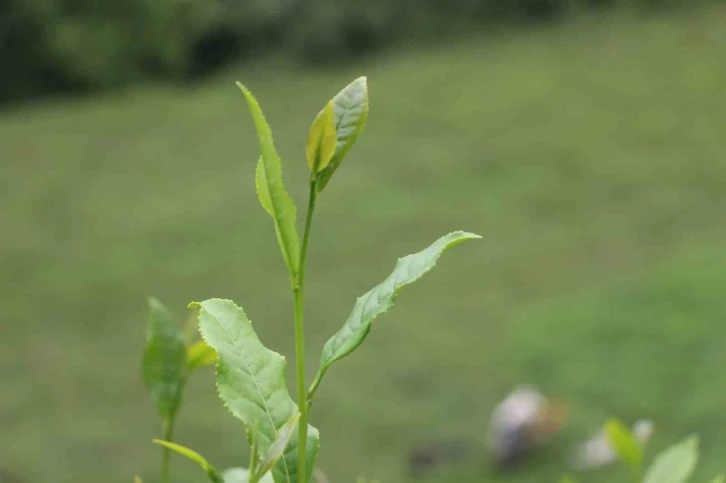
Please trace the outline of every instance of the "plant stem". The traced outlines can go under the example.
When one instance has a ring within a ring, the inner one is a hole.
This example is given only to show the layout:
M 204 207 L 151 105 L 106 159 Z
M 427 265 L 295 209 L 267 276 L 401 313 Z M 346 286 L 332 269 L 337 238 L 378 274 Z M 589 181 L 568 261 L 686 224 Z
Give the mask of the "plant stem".
M 305 348 L 303 315 L 304 303 L 304 282 L 307 251 L 317 193 L 316 187 L 317 181 L 317 175 L 313 174 L 310 181 L 310 191 L 300 256 L 299 267 L 297 277 L 293 282 L 293 286 L 295 301 L 295 335 L 298 403 L 300 414 L 298 434 L 298 473 L 300 482 L 306 483 L 306 452 L 308 417 L 307 392 L 305 378 Z
M 161 479 L 161 483 L 169 483 L 170 479 L 170 459 L 171 451 L 168 447 L 163 447 L 162 450 Z M 163 426 L 163 439 L 166 441 L 172 442 L 174 429 L 174 415 L 164 419 Z

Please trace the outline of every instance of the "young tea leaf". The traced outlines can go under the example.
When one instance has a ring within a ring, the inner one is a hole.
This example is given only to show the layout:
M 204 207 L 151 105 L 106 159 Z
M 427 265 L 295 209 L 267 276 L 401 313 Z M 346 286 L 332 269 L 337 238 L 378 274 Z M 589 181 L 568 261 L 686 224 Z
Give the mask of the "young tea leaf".
M 250 477 L 249 470 L 242 468 L 231 468 L 224 471 L 222 475 L 225 483 L 247 483 L 250 481 Z M 272 476 L 268 473 L 258 480 L 259 483 L 274 483 Z
M 699 446 L 699 440 L 697 436 L 691 436 L 685 440 L 669 447 L 657 456 L 647 471 L 642 483 L 683 483 L 687 481 L 695 469 L 698 460 Z
M 296 208 L 283 183 L 281 162 L 274 146 L 271 130 L 256 99 L 248 89 L 240 83 L 237 84 L 245 96 L 252 115 L 260 146 L 261 156 L 256 169 L 256 185 L 258 196 L 263 207 L 273 219 L 278 240 L 283 257 L 291 274 L 296 275 L 298 271 L 300 243 L 296 227 Z
M 719 475 L 710 482 L 713 483 L 724 483 L 725 479 L 724 475 Z
M 414 282 L 434 267 L 439 257 L 446 249 L 465 241 L 481 237 L 475 234 L 458 231 L 442 237 L 422 251 L 399 259 L 394 270 L 383 283 L 375 287 L 357 300 L 350 316 L 341 329 L 331 338 L 324 345 L 318 372 L 309 392 L 309 399 L 311 399 L 323 376 L 333 363 L 349 354 L 361 344 L 369 332 L 375 318 L 389 309 L 394 304 L 398 291 L 405 286 Z
M 167 309 L 157 299 L 149 298 L 150 316 L 147 332 L 147 341 L 142 360 L 142 374 L 143 380 L 157 406 L 160 415 L 166 420 L 172 418 L 176 412 L 181 401 L 181 394 L 184 381 L 184 371 L 186 355 L 186 349 L 180 332 Z
M 244 311 L 229 300 L 211 299 L 203 302 L 189 305 L 200 307 L 199 321 L 202 337 L 218 353 L 217 374 L 217 386 L 219 394 L 228 410 L 245 424 L 250 440 L 252 429 L 256 426 L 256 445 L 260 454 L 266 454 L 278 437 L 278 432 L 299 410 L 289 395 L 284 376 L 286 365 L 285 357 L 268 349 L 261 343 Z M 275 482 L 295 483 L 309 480 L 319 448 L 319 436 L 316 429 L 309 425 L 307 443 L 307 466 L 309 473 L 305 479 L 297 475 L 297 434 L 290 440 L 284 455 L 271 471 Z
M 320 173 L 317 185 L 317 191 L 321 192 L 325 187 L 334 173 L 356 141 L 358 137 L 365 127 L 369 111 L 369 107 L 367 81 L 365 77 L 360 77 L 352 82 L 336 95 L 332 100 L 335 115 L 334 124 L 337 140 L 335 153 L 327 166 Z M 324 115 L 322 110 L 318 117 Z
M 184 446 L 172 442 L 154 439 L 154 443 L 167 448 L 188 459 L 197 463 L 202 468 L 213 483 L 224 483 L 224 479 L 213 466 L 209 464 L 207 460 L 198 453 Z
M 217 355 L 213 348 L 212 348 L 202 340 L 199 340 L 187 348 L 187 371 L 190 373 L 201 368 L 214 365 L 217 359 Z
M 611 444 L 619 456 L 635 471 L 641 468 L 643 457 L 643 450 L 630 430 L 618 420 L 613 419 L 607 422 L 605 426 L 605 432 Z
M 336 151 L 337 141 L 333 101 L 329 101 L 325 108 L 321 111 L 315 119 L 310 129 L 306 146 L 306 155 L 309 167 L 312 172 L 316 173 L 322 170 L 328 165 Z
M 278 431 L 277 436 L 267 451 L 255 472 L 255 476 L 259 480 L 273 468 L 283 455 L 294 433 L 297 428 L 297 424 L 301 413 L 297 413 L 282 426 Z
M 142 479 L 138 476 L 134 476 L 134 483 L 143 483 Z

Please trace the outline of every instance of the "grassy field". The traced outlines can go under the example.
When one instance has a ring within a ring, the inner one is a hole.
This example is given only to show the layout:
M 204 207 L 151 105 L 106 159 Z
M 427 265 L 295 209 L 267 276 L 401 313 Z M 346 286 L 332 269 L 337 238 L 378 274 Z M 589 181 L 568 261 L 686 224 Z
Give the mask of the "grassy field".
M 110 97 L 56 103 L 0 114 L 0 305 L 0 469 L 20 475 L 20 482 L 129 482 L 135 472 L 154 482 L 159 456 L 149 440 L 159 434 L 156 416 L 138 376 L 149 294 L 159 297 L 184 321 L 187 302 L 214 296 L 233 298 L 247 310 L 264 342 L 292 359 L 291 306 L 284 266 L 278 254 L 271 224 L 253 193 L 253 173 L 258 150 L 249 115 L 233 80 L 241 79 L 255 92 L 272 126 L 285 165 L 286 183 L 300 205 L 304 198 L 306 169 L 302 147 L 310 121 L 321 105 L 346 82 L 363 73 L 369 76 L 373 108 L 367 131 L 321 198 L 311 247 L 308 286 L 309 367 L 314 370 L 323 341 L 343 322 L 356 297 L 386 276 L 398 256 L 418 250 L 451 229 L 479 232 L 485 239 L 449 252 L 430 276 L 401 294 L 397 307 L 378 321 L 365 347 L 329 372 L 312 415 L 323 436 L 320 463 L 335 483 L 353 482 L 360 473 L 387 483 L 407 482 L 405 459 L 410 447 L 430 440 L 463 438 L 474 446 L 468 460 L 456 468 L 443 468 L 427 481 L 542 483 L 565 473 L 564 450 L 614 414 L 628 421 L 645 415 L 658 426 L 651 452 L 695 430 L 702 435 L 704 463 L 696 482 L 725 470 L 726 446 L 726 256 L 726 62 L 726 10 L 710 9 L 679 16 L 580 22 L 547 29 L 471 39 L 436 49 L 406 49 L 352 68 L 312 73 L 281 67 L 248 67 L 194 89 L 147 88 Z M 514 384 L 530 381 L 572 404 L 572 417 L 555 448 L 523 470 L 507 477 L 488 473 L 484 445 L 490 409 Z M 224 468 L 247 460 L 242 427 L 220 406 L 209 371 L 191 381 L 177 437 Z M 176 459 L 175 482 L 203 481 L 201 472 Z M 585 482 L 615 481 L 618 471 L 581 476 Z

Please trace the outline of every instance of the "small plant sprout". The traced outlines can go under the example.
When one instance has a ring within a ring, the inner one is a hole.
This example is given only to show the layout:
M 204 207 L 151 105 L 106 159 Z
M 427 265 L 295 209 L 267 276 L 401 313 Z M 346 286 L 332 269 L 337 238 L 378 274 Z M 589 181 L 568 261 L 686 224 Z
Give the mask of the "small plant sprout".
M 416 281 L 433 268 L 445 249 L 480 236 L 460 230 L 443 236 L 421 251 L 399 259 L 390 275 L 381 283 L 356 300 L 350 315 L 341 328 L 324 345 L 317 372 L 309 387 L 305 378 L 304 304 L 307 254 L 315 208 L 320 196 L 364 129 L 368 118 L 369 104 L 366 78 L 361 77 L 349 84 L 324 106 L 311 124 L 304 154 L 310 170 L 308 199 L 302 234 L 298 235 L 296 208 L 283 183 L 281 162 L 274 145 L 271 130 L 255 97 L 244 85 L 238 84 L 250 110 L 260 146 L 261 154 L 255 172 L 256 191 L 262 207 L 272 218 L 278 244 L 290 277 L 290 285 L 294 303 L 293 319 L 295 346 L 296 400 L 291 397 L 285 382 L 286 362 L 284 357 L 265 346 L 257 336 L 245 311 L 231 300 L 213 299 L 191 303 L 190 307 L 198 310 L 198 325 L 202 340 L 194 342 L 180 333 L 168 312 L 159 302 L 152 300 L 148 340 L 143 362 L 144 380 L 156 403 L 163 422 L 163 440 L 155 440 L 163 449 L 161 482 L 169 482 L 169 452 L 175 452 L 197 462 L 213 483 L 308 483 L 317 473 L 315 465 L 320 445 L 320 433 L 310 423 L 309 412 L 318 389 L 333 364 L 353 352 L 366 338 L 375 319 L 392 307 L 401 288 Z M 197 453 L 173 442 L 174 421 L 180 405 L 185 381 L 191 372 L 216 362 L 216 387 L 225 407 L 244 424 L 251 451 L 248 468 L 234 468 L 221 473 Z

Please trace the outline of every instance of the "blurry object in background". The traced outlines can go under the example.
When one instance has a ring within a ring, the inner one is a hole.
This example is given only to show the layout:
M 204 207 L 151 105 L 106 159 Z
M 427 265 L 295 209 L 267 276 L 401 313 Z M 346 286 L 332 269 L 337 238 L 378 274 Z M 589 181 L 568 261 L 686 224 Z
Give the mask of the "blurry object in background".
M 615 462 L 618 458 L 616 452 L 607 436 L 602 429 L 589 440 L 579 445 L 575 448 L 570 456 L 572 466 L 578 469 L 594 469 L 609 465 Z M 654 425 L 652 421 L 645 419 L 640 419 L 632 426 L 632 432 L 641 447 L 645 445 L 653 433 Z
M 408 460 L 409 473 L 414 478 L 421 478 L 429 474 L 444 465 L 450 464 L 458 462 L 467 455 L 470 449 L 470 445 L 463 441 L 455 440 L 453 441 L 439 441 L 424 443 L 414 447 L 409 451 Z
M 314 470 L 313 474 L 315 482 L 316 483 L 330 483 L 330 481 L 326 474 L 318 467 L 317 466 Z
M 549 442 L 554 434 L 561 428 L 567 415 L 568 410 L 566 406 L 560 403 L 549 400 L 534 387 L 527 385 L 523 385 L 518 387 L 505 398 L 495 409 L 492 414 L 490 433 L 490 441 L 496 466 L 500 469 L 512 467 L 525 460 L 537 449 Z

